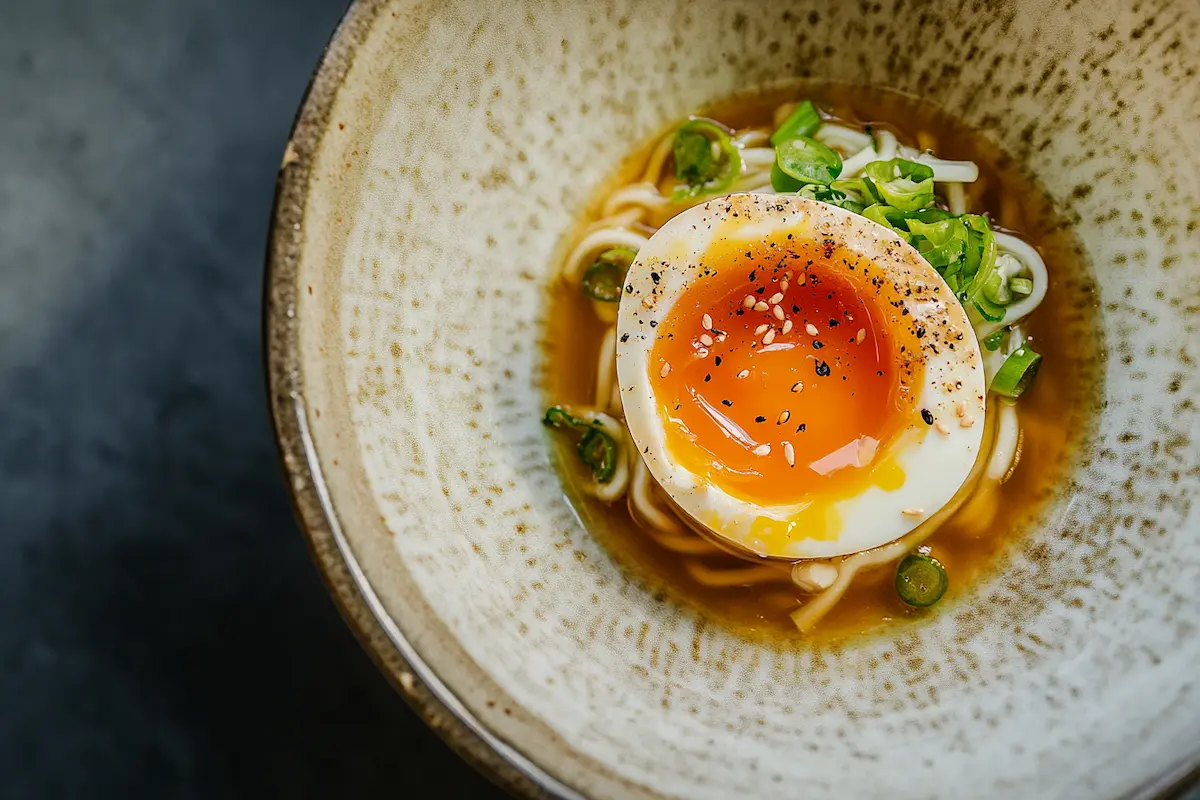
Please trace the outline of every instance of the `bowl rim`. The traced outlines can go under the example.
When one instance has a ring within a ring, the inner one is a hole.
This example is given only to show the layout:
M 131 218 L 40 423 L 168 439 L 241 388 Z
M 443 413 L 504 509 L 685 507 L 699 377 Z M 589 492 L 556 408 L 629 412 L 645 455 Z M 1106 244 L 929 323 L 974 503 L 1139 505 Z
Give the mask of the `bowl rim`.
M 269 413 L 293 511 L 319 574 L 333 602 L 366 653 L 421 720 L 470 765 L 506 792 L 518 797 L 584 800 L 584 796 L 539 766 L 519 749 L 490 730 L 433 671 L 386 611 L 351 552 L 335 512 L 307 421 L 307 407 L 302 389 L 298 327 L 294 314 L 299 293 L 298 270 L 303 243 L 292 236 L 302 227 L 314 157 L 330 124 L 332 109 L 359 47 L 392 0 L 350 0 L 315 63 L 292 123 L 282 163 L 278 169 L 266 244 L 262 304 L 262 347 Z M 1132 791 L 1128 800 L 1170 800 L 1200 786 L 1200 755 L 1200 750 Z

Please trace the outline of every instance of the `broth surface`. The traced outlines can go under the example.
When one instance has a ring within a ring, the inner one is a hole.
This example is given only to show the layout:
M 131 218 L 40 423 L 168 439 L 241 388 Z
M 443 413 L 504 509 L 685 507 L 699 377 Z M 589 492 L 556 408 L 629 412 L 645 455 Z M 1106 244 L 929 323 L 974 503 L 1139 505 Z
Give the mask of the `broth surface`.
M 744 95 L 696 111 L 734 128 L 772 126 L 772 115 L 779 104 L 809 97 L 824 111 L 850 123 L 867 124 L 894 132 L 903 143 L 933 150 L 940 158 L 972 160 L 980 167 L 980 179 L 966 188 L 972 213 L 988 213 L 995 227 L 1014 231 L 1040 251 L 1050 273 L 1050 286 L 1043 304 L 1020 325 L 1045 360 L 1036 382 L 1018 403 L 1022 440 L 1021 459 L 1007 482 L 978 494 L 925 542 L 925 548 L 944 564 L 951 583 L 945 597 L 931 609 L 915 609 L 902 603 L 894 588 L 895 564 L 859 574 L 846 595 L 805 639 L 830 641 L 877 630 L 886 623 L 942 613 L 991 571 L 1002 567 L 1005 551 L 1019 544 L 1072 460 L 1074 450 L 1087 434 L 1092 397 L 1098 388 L 1100 339 L 1094 316 L 1095 296 L 1080 247 L 1045 195 L 999 148 L 930 104 L 886 90 L 806 82 Z M 583 474 L 573 469 L 571 445 L 554 439 L 568 493 L 586 525 L 617 563 L 650 588 L 697 609 L 703 616 L 755 639 L 795 639 L 801 636 L 787 616 L 808 596 L 779 584 L 713 588 L 695 581 L 686 568 L 685 558 L 661 547 L 632 519 L 623 500 L 609 506 L 585 495 L 579 486 Z M 597 355 L 606 329 L 577 285 L 555 279 L 550 289 L 550 309 L 544 341 L 544 377 L 547 404 L 591 404 L 595 390 Z M 611 190 L 638 179 L 658 136 L 637 149 L 595 196 L 587 212 L 559 249 L 564 257 Z M 744 567 L 751 564 L 730 554 L 727 566 Z

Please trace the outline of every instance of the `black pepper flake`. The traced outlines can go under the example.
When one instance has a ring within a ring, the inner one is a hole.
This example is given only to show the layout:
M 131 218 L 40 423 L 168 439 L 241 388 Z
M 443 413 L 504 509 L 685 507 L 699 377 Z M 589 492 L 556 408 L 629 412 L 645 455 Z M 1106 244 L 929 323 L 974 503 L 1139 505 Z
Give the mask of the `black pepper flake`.
M 731 400 L 726 399 L 722 400 L 721 399 L 721 404 L 727 407 L 732 407 L 733 403 Z
M 752 270 L 748 276 L 748 280 L 752 282 L 756 280 L 756 271 Z M 747 257 L 751 257 L 749 253 L 747 253 Z
M 628 342 L 629 338 L 630 338 L 630 334 L 626 333 L 621 336 L 620 341 L 623 343 Z
M 755 418 L 755 422 L 758 423 L 762 423 L 766 421 L 766 417 L 764 416 L 756 416 Z
M 915 334 L 917 338 L 922 338 L 926 332 L 925 328 L 918 325 L 915 330 Z
M 806 424 L 802 423 L 797 427 L 797 432 L 801 432 L 801 433 L 806 431 Z
M 902 316 L 906 316 L 910 313 L 909 312 L 908 308 L 906 306 L 902 309 L 901 314 Z
M 817 376 L 826 377 L 830 375 L 831 371 L 829 365 L 823 360 L 817 362 L 815 368 Z
M 652 272 L 651 277 L 654 284 L 657 285 L 660 283 L 661 277 L 658 272 Z
M 792 312 L 796 314 L 800 313 L 800 307 L 799 309 L 798 305 L 793 304 L 792 308 Z
M 711 374 L 706 374 L 704 378 L 704 382 L 710 382 L 711 380 Z
M 931 412 L 927 409 L 921 409 L 921 416 L 924 422 L 928 425 L 933 425 L 934 421 L 934 418 Z
M 632 284 L 627 284 L 625 288 L 626 293 L 632 294 L 634 290 Z
M 814 340 L 812 344 L 813 348 L 818 350 L 823 348 L 825 346 L 824 343 L 818 340 Z
M 831 318 L 828 321 L 828 327 L 836 327 L 840 325 L 840 323 L 837 319 Z
M 658 325 L 658 321 L 656 320 L 650 320 L 650 326 L 655 329 Z
M 716 355 L 715 360 L 715 365 L 719 367 L 721 365 L 722 361 L 721 357 Z

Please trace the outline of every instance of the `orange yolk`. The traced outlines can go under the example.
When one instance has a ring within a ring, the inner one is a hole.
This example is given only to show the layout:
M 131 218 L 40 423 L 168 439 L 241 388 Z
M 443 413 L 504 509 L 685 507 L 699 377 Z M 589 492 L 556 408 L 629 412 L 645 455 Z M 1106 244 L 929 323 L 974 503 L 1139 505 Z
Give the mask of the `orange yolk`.
M 791 504 L 829 495 L 846 496 L 866 487 L 888 444 L 914 420 L 914 399 L 924 371 L 914 327 L 905 324 L 902 291 L 866 260 L 829 242 L 800 244 L 780 235 L 762 243 L 719 242 L 702 259 L 700 275 L 679 298 L 657 329 L 648 371 L 672 458 L 687 470 L 736 497 L 765 506 Z

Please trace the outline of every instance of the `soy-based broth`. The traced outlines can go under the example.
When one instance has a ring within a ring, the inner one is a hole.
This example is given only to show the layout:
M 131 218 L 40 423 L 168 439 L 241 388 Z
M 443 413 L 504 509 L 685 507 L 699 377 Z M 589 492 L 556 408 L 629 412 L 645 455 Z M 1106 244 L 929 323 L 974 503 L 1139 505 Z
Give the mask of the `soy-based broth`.
M 1097 379 L 1099 343 L 1094 320 L 1095 300 L 1080 248 L 1045 196 L 996 146 L 929 104 L 883 90 L 807 84 L 740 97 L 696 112 L 736 128 L 771 126 L 774 110 L 782 103 L 807 96 L 836 118 L 891 130 L 904 143 L 935 151 L 940 158 L 975 161 L 981 176 L 967 191 L 971 212 L 988 213 L 995 227 L 1016 231 L 1039 250 L 1050 274 L 1049 289 L 1041 306 L 1021 325 L 1045 360 L 1034 386 L 1020 399 L 1021 452 L 1019 462 L 1006 482 L 976 495 L 924 543 L 950 575 L 947 596 L 934 609 L 916 609 L 904 604 L 896 595 L 894 565 L 859 573 L 848 593 L 807 637 L 838 638 L 878 629 L 882 623 L 939 613 L 1003 564 L 1003 551 L 1020 543 L 1072 459 L 1073 449 L 1086 434 Z M 556 441 L 559 461 L 581 515 L 613 559 L 647 585 L 721 623 L 749 635 L 772 638 L 800 636 L 787 616 L 806 596 L 795 590 L 781 591 L 778 584 L 714 588 L 697 582 L 685 567 L 685 557 L 661 547 L 632 520 L 624 500 L 606 505 L 576 490 L 584 475 L 576 468 L 570 443 Z M 545 339 L 545 379 L 548 404 L 590 404 L 596 391 L 596 361 L 606 328 L 577 284 L 555 280 L 550 288 L 550 311 Z M 602 198 L 615 188 L 638 179 L 656 139 L 633 152 L 560 248 L 564 256 L 596 217 Z M 749 563 L 732 556 L 721 556 L 734 567 Z

